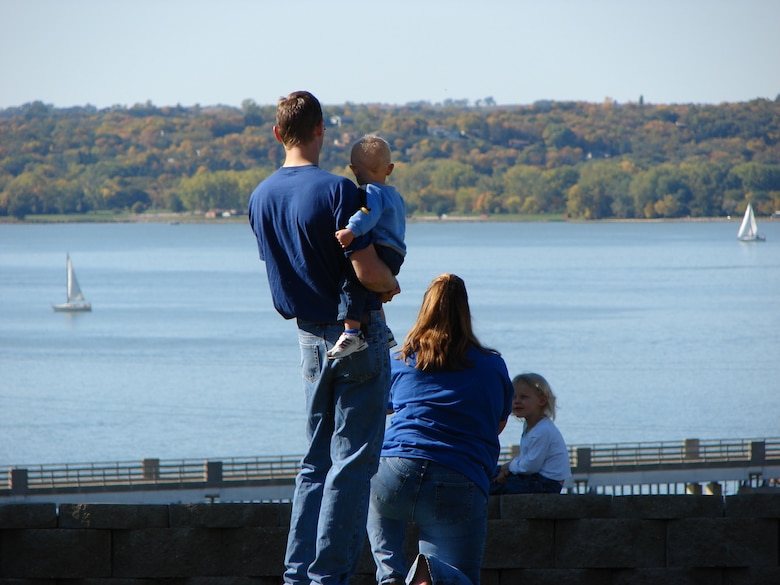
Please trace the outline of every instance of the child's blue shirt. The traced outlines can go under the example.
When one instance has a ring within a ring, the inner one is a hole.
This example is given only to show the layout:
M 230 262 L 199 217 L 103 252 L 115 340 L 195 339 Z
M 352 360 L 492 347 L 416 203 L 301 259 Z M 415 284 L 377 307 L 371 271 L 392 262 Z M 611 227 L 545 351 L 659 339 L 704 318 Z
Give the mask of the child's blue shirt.
M 392 186 L 375 183 L 370 183 L 363 186 L 366 192 L 366 206 L 370 211 L 366 213 L 360 210 L 351 216 L 346 227 L 357 237 L 373 232 L 372 239 L 373 244 L 388 246 L 394 249 L 404 257 L 406 253 L 405 236 L 405 203 L 399 192 Z

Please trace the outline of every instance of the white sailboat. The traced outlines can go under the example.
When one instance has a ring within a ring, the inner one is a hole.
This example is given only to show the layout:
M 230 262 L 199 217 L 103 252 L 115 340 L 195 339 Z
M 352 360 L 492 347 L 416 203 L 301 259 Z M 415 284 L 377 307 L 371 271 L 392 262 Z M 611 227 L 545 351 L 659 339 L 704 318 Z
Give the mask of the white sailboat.
M 752 206 L 749 202 L 739 229 L 737 237 L 739 241 L 746 242 L 765 241 L 765 236 L 758 233 L 757 224 Z
M 79 285 L 69 255 L 66 254 L 66 280 L 67 302 L 60 304 L 52 305 L 53 310 L 57 312 L 87 312 L 91 311 L 91 303 L 86 302 Z

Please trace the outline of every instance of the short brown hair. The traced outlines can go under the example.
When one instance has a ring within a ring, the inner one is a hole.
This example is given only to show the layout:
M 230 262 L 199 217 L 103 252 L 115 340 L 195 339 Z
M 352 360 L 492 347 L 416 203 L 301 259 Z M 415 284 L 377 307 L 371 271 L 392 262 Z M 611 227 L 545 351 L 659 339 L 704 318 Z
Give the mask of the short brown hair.
M 400 351 L 401 357 L 405 362 L 413 354 L 416 359 L 416 369 L 432 372 L 437 371 L 455 371 L 472 367 L 467 354 L 472 346 L 483 352 L 498 353 L 481 345 L 473 332 L 471 316 L 465 284 L 461 278 L 453 274 L 442 274 L 434 279 L 425 292 L 422 305 L 415 323 L 408 334 Z
M 323 120 L 321 105 L 314 95 L 306 91 L 296 91 L 285 97 L 280 98 L 277 105 L 277 111 L 276 124 L 284 146 L 295 146 L 308 143 L 313 139 L 316 126 Z

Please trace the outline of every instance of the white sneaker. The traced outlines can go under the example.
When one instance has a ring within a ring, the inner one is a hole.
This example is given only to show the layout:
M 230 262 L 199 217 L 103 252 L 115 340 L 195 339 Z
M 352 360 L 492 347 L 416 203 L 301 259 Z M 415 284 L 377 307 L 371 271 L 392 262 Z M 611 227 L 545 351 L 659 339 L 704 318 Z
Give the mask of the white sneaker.
M 336 359 L 345 357 L 352 354 L 363 350 L 368 347 L 368 344 L 361 333 L 353 334 L 342 333 L 333 348 L 330 349 L 327 353 L 328 359 Z

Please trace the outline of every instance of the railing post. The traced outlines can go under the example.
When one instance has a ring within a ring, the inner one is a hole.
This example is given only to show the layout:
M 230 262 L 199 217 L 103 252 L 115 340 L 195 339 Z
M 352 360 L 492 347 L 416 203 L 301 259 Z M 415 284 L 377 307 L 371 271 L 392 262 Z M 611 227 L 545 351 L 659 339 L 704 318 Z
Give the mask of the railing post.
M 221 484 L 223 479 L 223 465 L 222 461 L 206 461 L 205 466 L 206 484 L 209 486 L 213 486 Z
M 160 477 L 160 462 L 159 458 L 148 458 L 142 460 L 142 475 L 144 480 L 152 480 L 157 481 Z
M 24 468 L 14 468 L 9 470 L 10 489 L 12 493 L 20 493 L 27 492 L 29 488 L 28 479 L 29 481 L 28 470 Z
M 576 467 L 578 471 L 590 470 L 591 466 L 591 447 L 578 447 L 577 450 L 577 463 Z
M 765 441 L 752 441 L 750 444 L 750 462 L 753 464 L 765 464 L 766 449 Z
M 700 450 L 700 439 L 684 439 L 684 460 L 696 460 L 700 458 L 699 450 Z

